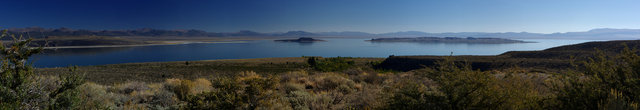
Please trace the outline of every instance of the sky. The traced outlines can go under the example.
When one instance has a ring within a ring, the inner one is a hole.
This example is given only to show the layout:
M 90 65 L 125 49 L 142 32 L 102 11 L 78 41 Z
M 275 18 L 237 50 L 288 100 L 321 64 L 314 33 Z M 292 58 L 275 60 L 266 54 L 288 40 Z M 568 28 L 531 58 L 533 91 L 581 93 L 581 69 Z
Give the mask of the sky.
M 261 32 L 307 31 L 312 32 L 345 31 L 357 31 L 373 33 L 381 33 L 403 31 L 443 32 L 526 32 L 545 33 L 585 31 L 596 28 L 611 28 L 640 29 L 640 0 L 40 0 L 3 0 L 0 4 L 0 28 L 17 28 L 37 26 L 48 28 L 66 27 L 75 29 L 106 30 L 120 30 L 144 28 L 169 29 L 195 29 L 213 32 L 233 32 L 243 30 L 249 30 Z

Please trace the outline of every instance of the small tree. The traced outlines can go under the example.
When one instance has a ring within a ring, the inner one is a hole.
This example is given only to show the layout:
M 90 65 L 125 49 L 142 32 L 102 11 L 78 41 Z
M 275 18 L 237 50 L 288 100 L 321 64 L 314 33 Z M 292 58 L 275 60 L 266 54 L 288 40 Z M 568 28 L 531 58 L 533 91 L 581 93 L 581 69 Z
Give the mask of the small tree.
M 28 61 L 29 57 L 35 54 L 41 53 L 44 47 L 30 47 L 29 45 L 33 39 L 25 39 L 21 36 L 17 38 L 12 34 L 8 34 L 7 30 L 3 30 L 0 40 L 1 39 L 7 36 L 13 37 L 13 42 L 7 46 L 0 42 L 0 63 L 1 61 L 0 70 L 0 109 L 11 109 L 35 107 L 54 109 L 68 109 L 72 108 L 77 100 L 74 99 L 75 94 L 71 93 L 78 86 L 84 82 L 82 75 L 76 73 L 76 68 L 70 68 L 71 73 L 64 74 L 60 74 L 60 81 L 57 82 L 58 85 L 51 91 L 45 91 L 48 93 L 40 94 L 33 93 L 28 87 L 33 85 L 28 84 L 33 84 L 35 76 L 34 75 L 34 69 Z M 48 96 L 44 102 L 39 104 L 45 104 L 43 105 L 25 105 L 25 102 L 30 100 L 41 99 Z
M 275 100 L 277 96 L 278 97 L 275 90 L 277 86 L 278 79 L 273 77 L 266 77 L 266 78 L 256 74 L 255 72 L 242 72 L 239 77 L 235 78 L 224 77 L 218 78 L 212 81 L 212 87 L 215 89 L 212 91 L 203 92 L 195 95 L 189 95 L 180 99 L 188 103 L 187 104 L 186 109 L 248 109 L 252 110 L 255 109 L 259 109 L 263 107 L 270 107 L 276 105 L 268 102 Z
M 397 108 L 404 109 L 450 109 L 454 110 L 467 109 L 496 109 L 504 104 L 506 96 L 500 96 L 499 91 L 494 87 L 497 85 L 495 76 L 486 72 L 472 70 L 470 64 L 460 64 L 449 58 L 445 58 L 445 60 L 437 62 L 437 66 L 433 68 L 426 68 L 416 73 L 434 81 L 436 85 L 425 85 L 413 82 L 406 83 L 402 83 L 397 87 L 399 90 L 394 91 L 393 95 L 388 103 L 389 109 L 393 109 Z
M 555 106 L 558 108 L 589 109 L 601 109 L 612 108 L 612 101 L 622 101 L 627 105 L 619 105 L 622 106 L 626 106 L 638 109 L 637 102 L 640 102 L 640 57 L 635 49 L 631 49 L 624 43 L 625 47 L 620 54 L 612 57 L 607 55 L 603 52 L 598 50 L 595 58 L 591 58 L 587 61 L 582 62 L 582 66 L 575 65 L 579 69 L 576 71 L 570 72 L 562 77 L 564 81 L 556 85 L 555 90 L 559 93 L 556 99 L 560 102 Z
M 337 71 L 341 71 L 345 70 L 354 66 L 355 62 L 347 59 L 350 59 L 348 58 L 342 57 L 330 58 L 326 58 L 320 59 L 316 57 L 309 57 L 308 59 L 307 57 L 307 62 L 310 66 L 316 70 L 320 71 L 329 72 Z

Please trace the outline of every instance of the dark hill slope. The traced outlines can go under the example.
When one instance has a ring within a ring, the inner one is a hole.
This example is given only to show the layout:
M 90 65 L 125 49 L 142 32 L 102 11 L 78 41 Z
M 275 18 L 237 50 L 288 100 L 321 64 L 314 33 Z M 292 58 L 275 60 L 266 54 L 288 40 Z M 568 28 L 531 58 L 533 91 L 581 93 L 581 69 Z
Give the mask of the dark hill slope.
M 578 60 L 583 60 L 587 58 L 592 57 L 594 53 L 598 50 L 602 51 L 608 55 L 614 55 L 618 53 L 624 49 L 626 44 L 630 48 L 640 49 L 640 40 L 623 40 L 619 41 L 607 41 L 589 42 L 577 44 L 555 47 L 547 49 L 540 51 L 512 51 L 501 54 L 500 56 L 503 56 L 513 58 L 536 58 L 559 59 L 568 59 L 572 57 L 572 56 Z
M 604 41 L 590 42 L 563 46 L 555 47 L 544 50 L 542 51 L 565 51 L 569 50 L 590 51 L 594 51 L 597 47 L 597 49 L 609 52 L 617 52 L 622 51 L 625 46 L 622 44 L 626 44 L 628 47 L 633 48 L 640 48 L 640 40 L 620 40 L 618 41 Z
M 459 62 L 467 62 L 471 64 L 474 69 L 485 70 L 503 69 L 515 67 L 548 70 L 553 71 L 571 68 L 570 61 L 572 57 L 577 61 L 583 61 L 595 55 L 596 49 L 601 50 L 608 55 L 614 55 L 623 50 L 625 44 L 629 46 L 627 47 L 640 49 L 640 40 L 628 40 L 624 41 L 615 41 L 591 42 L 555 47 L 540 51 L 511 51 L 495 56 L 453 56 L 453 59 Z M 445 56 L 391 56 L 375 67 L 377 68 L 388 69 L 400 71 L 407 71 L 432 66 L 438 61 L 442 60 Z

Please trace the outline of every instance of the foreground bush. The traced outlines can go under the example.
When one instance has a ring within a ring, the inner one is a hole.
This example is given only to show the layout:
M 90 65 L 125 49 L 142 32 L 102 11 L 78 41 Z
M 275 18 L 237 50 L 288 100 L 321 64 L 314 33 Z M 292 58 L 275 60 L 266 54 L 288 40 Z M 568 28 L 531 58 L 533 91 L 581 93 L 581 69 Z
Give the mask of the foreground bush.
M 14 39 L 8 47 L 4 44 L 0 43 L 0 62 L 2 62 L 0 66 L 0 109 L 73 109 L 77 107 L 80 100 L 77 95 L 79 91 L 75 90 L 79 85 L 84 84 L 84 78 L 82 74 L 75 72 L 76 68 L 70 68 L 69 73 L 61 73 L 58 77 L 48 78 L 44 78 L 37 76 L 28 60 L 30 56 L 40 53 L 43 49 L 42 47 L 36 48 L 29 47 L 32 39 L 23 40 L 21 35 L 18 39 L 15 35 L 8 35 L 5 29 L 0 37 L 0 38 L 10 36 Z
M 528 74 L 522 71 L 516 70 L 506 70 L 502 72 L 472 70 L 468 64 L 456 62 L 449 58 L 445 58 L 445 60 L 438 62 L 436 66 L 432 68 L 426 68 L 415 72 L 415 76 L 408 76 L 404 78 L 397 79 L 388 92 L 392 95 L 388 97 L 387 104 L 385 109 L 452 109 L 456 110 L 463 109 L 542 109 L 545 105 L 541 102 L 550 95 L 540 93 L 547 91 L 544 81 L 536 80 L 537 75 L 533 74 Z
M 461 65 L 457 64 L 448 58 L 447 60 L 438 62 L 438 66 L 432 69 L 431 68 L 427 68 L 418 73 L 434 81 L 436 85 L 429 85 L 429 87 L 419 83 L 411 82 L 402 83 L 395 87 L 396 90 L 388 103 L 389 103 L 388 109 L 402 108 L 403 109 L 484 109 L 489 109 L 501 106 L 505 101 L 496 94 L 496 90 L 492 87 L 496 82 L 494 76 L 483 72 L 471 70 L 470 65 Z
M 348 60 L 349 58 L 342 57 L 328 58 L 308 57 L 307 59 L 307 63 L 313 68 L 316 70 L 321 71 L 327 72 L 336 71 L 340 71 L 345 70 L 349 68 L 354 66 L 355 62 L 353 61 Z
M 555 89 L 558 93 L 557 100 L 560 102 L 554 107 L 561 108 L 586 109 L 626 108 L 638 109 L 637 103 L 640 102 L 640 56 L 637 55 L 638 51 L 626 47 L 619 55 L 612 57 L 606 56 L 603 52 L 599 51 L 597 57 L 584 62 L 583 61 L 580 70 L 560 77 L 566 81 L 558 84 Z
M 278 102 L 276 98 L 278 97 L 275 90 L 278 81 L 274 78 L 265 78 L 258 75 L 254 72 L 242 72 L 236 79 L 230 78 L 219 78 L 212 81 L 213 90 L 192 95 L 180 96 L 180 99 L 185 101 L 188 103 L 187 108 L 192 109 L 248 109 L 267 108 L 277 106 L 282 106 L 271 102 Z M 183 85 L 188 86 L 184 82 Z

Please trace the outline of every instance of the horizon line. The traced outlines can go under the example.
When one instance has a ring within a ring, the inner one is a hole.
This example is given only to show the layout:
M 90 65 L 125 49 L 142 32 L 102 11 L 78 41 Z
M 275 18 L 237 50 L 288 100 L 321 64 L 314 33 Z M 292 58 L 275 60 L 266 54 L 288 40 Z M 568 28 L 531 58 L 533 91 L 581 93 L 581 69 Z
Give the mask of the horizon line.
M 499 32 L 493 31 L 484 31 L 486 32 L 478 31 L 469 31 L 447 32 L 435 32 L 419 31 L 415 30 L 397 31 L 393 31 L 377 33 L 368 32 L 360 31 L 347 30 L 343 31 L 316 31 L 294 30 L 290 30 L 285 32 L 281 31 L 275 31 L 267 32 L 251 30 L 242 30 L 221 32 L 219 31 L 209 31 L 202 29 L 174 29 L 152 28 L 147 27 L 143 28 L 139 28 L 121 29 L 91 29 L 77 28 L 61 27 L 55 28 L 49 27 L 32 26 L 28 27 L 10 27 L 8 28 L 4 27 L 0 27 L 1 30 L 3 28 L 8 30 L 13 29 L 39 28 L 48 29 L 59 29 L 66 28 L 74 30 L 78 30 L 99 31 L 127 31 L 144 29 L 163 30 L 173 31 L 184 30 L 193 30 L 204 31 L 208 33 L 230 33 L 246 31 L 261 33 L 266 34 L 284 33 L 296 31 L 300 31 L 312 33 L 317 33 L 340 32 L 358 32 L 370 34 L 385 34 L 389 33 L 410 32 L 416 32 L 431 33 L 435 34 L 442 33 L 523 33 L 546 34 L 566 33 L 573 32 L 587 32 L 593 30 L 602 29 L 606 29 L 629 30 L 640 30 L 640 28 L 636 29 L 632 28 L 611 28 L 607 27 L 599 28 L 592 28 L 587 30 L 581 31 L 575 31 L 557 32 L 545 33 L 541 32 L 537 32 L 519 31 L 520 32 L 512 31 L 503 31 Z

